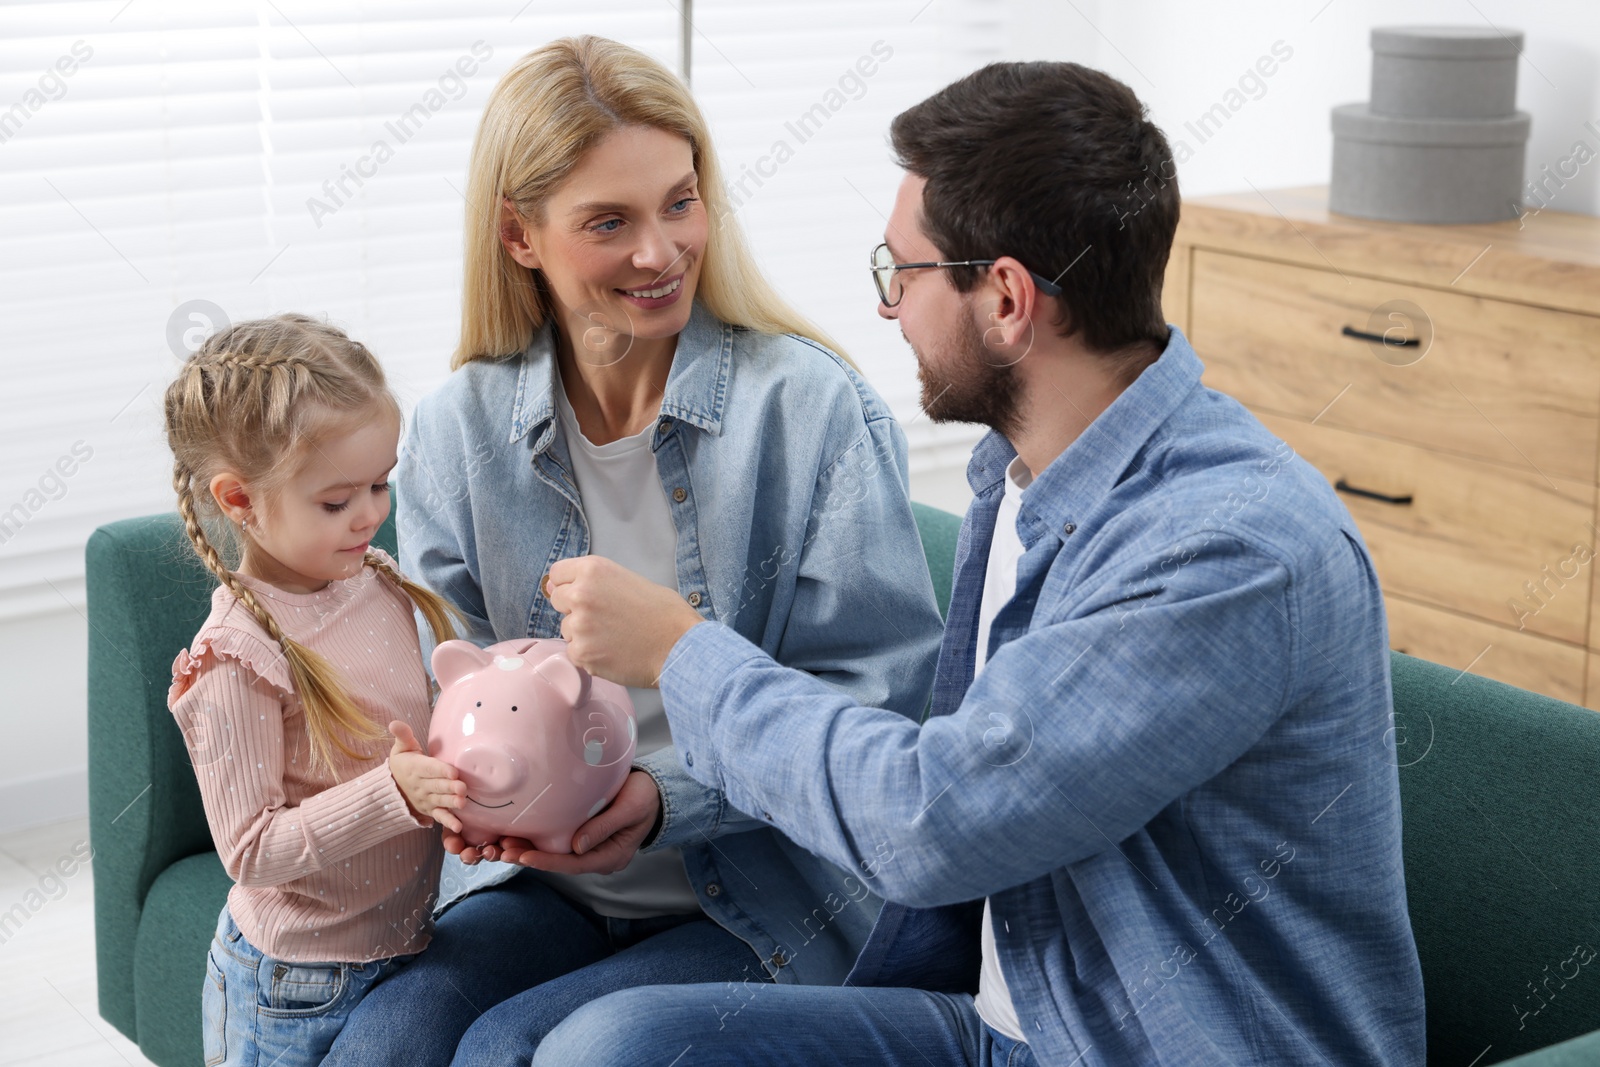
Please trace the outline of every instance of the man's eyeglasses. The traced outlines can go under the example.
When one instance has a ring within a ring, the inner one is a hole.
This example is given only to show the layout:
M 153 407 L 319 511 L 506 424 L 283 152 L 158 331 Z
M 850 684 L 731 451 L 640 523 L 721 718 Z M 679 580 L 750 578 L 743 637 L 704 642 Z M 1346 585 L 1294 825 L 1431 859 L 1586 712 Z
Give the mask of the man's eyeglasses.
M 871 254 L 871 268 L 874 281 L 883 306 L 891 308 L 896 307 L 903 297 L 903 287 L 899 285 L 895 277 L 896 271 L 925 268 L 944 268 L 964 266 L 991 266 L 997 261 L 991 259 L 939 262 L 895 263 L 886 242 L 875 247 Z M 1060 296 L 1063 291 L 1059 285 L 1030 270 L 1029 273 L 1042 293 L 1051 296 Z

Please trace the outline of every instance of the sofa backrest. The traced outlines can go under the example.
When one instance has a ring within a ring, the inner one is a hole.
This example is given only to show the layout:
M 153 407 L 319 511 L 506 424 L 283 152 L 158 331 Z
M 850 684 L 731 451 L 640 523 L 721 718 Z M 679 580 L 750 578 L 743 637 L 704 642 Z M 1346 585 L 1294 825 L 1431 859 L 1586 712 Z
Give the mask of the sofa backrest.
M 913 502 L 912 509 L 933 583 L 939 610 L 942 617 L 947 614 L 952 585 L 955 548 L 962 520 L 951 513 L 926 505 Z
M 1395 652 L 1392 659 L 1396 741 L 1400 768 L 1408 906 L 1425 977 L 1429 1064 L 1486 1065 L 1600 1028 L 1600 827 L 1600 717 L 1595 712 Z

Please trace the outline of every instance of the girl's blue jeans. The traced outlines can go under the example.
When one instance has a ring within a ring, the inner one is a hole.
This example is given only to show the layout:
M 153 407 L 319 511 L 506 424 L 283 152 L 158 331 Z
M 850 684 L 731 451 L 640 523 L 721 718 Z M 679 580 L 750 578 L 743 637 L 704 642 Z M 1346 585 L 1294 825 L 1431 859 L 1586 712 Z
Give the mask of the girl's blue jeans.
M 267 956 L 244 937 L 224 905 L 209 953 L 202 997 L 204 1062 L 209 1067 L 314 1067 L 321 1062 L 351 1012 L 376 985 L 416 957 L 413 953 L 366 963 L 292 963 Z
M 411 963 L 373 991 L 353 1013 L 323 1063 L 324 1067 L 445 1067 L 451 1063 L 473 1067 L 526 1066 L 546 1034 L 577 1008 L 605 994 L 642 985 L 715 982 L 720 993 L 734 983 L 768 984 L 758 955 L 744 942 L 699 912 L 630 920 L 602 916 L 552 890 L 531 871 L 522 871 L 507 881 L 475 892 L 448 907 L 438 918 L 431 944 Z

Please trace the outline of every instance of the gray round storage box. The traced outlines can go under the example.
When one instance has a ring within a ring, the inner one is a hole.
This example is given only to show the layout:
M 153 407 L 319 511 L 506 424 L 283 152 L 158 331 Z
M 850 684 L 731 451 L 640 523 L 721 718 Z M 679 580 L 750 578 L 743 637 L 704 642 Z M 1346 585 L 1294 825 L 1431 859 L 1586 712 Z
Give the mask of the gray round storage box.
M 1520 214 L 1525 149 L 1532 118 L 1524 111 L 1499 119 L 1407 119 L 1374 114 L 1366 103 L 1337 106 L 1332 113 L 1334 143 L 1329 208 L 1334 212 L 1380 220 L 1423 223 L 1467 223 L 1514 219 Z
M 1504 34 L 1489 27 L 1385 27 L 1371 30 L 1373 58 L 1370 105 L 1374 114 L 1428 118 L 1500 118 L 1514 115 L 1518 57 L 1522 46 L 1522 34 L 1514 30 Z

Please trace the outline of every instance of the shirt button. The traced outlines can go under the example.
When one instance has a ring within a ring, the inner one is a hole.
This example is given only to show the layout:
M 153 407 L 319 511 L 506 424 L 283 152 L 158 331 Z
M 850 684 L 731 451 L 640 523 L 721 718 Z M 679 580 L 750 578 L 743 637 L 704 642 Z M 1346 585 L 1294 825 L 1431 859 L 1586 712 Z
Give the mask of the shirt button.
M 711 883 L 706 886 L 705 893 L 710 897 L 716 897 L 720 895 L 721 889 L 719 884 L 715 883 Z
M 687 600 L 692 607 L 698 607 L 702 602 L 702 597 L 699 591 L 693 591 L 688 595 Z
M 1075 523 L 1067 522 L 1063 528 L 1063 534 L 1069 536 L 1074 533 L 1077 528 Z
M 695 764 L 691 753 L 685 752 L 684 759 L 686 766 L 691 767 Z
M 671 427 L 671 419 L 668 417 L 662 417 L 658 425 L 658 428 L 660 432 L 664 433 L 669 431 Z
M 672 497 L 675 502 L 680 503 L 684 502 L 687 496 L 686 490 L 681 487 L 676 487 L 672 492 Z
M 775 969 L 783 967 L 788 961 L 786 956 L 781 950 L 777 950 L 772 955 L 770 959 L 771 964 Z

